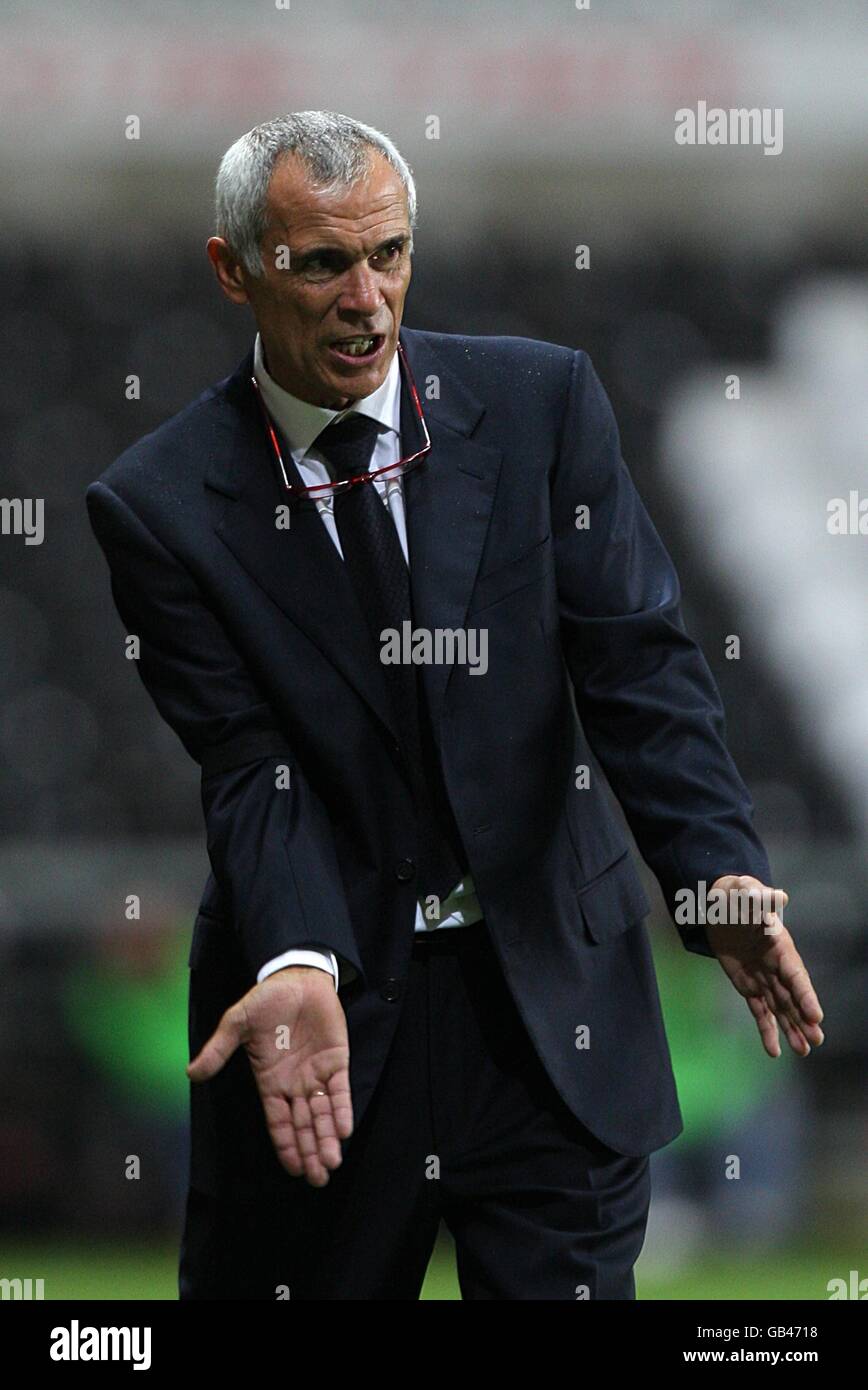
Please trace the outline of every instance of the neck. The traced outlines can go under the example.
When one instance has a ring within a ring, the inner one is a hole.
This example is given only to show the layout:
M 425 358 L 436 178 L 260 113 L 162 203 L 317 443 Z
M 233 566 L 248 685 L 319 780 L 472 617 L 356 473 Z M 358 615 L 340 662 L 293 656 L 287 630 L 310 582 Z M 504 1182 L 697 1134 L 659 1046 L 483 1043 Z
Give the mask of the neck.
M 260 337 L 262 360 L 266 370 L 275 383 L 297 399 L 316 406 L 338 412 L 344 410 L 352 403 L 355 398 L 345 396 L 327 399 L 308 396 L 293 383 L 282 369 L 281 364 L 274 359 L 270 360 L 264 337 L 260 331 Z

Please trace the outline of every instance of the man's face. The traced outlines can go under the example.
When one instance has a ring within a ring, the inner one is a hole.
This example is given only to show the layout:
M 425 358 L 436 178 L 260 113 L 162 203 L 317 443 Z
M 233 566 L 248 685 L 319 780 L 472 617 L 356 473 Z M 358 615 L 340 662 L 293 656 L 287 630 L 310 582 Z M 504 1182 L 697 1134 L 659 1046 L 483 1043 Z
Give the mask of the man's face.
M 313 188 L 310 174 L 295 156 L 285 156 L 276 166 L 269 185 L 267 229 L 261 246 L 265 271 L 257 280 L 236 266 L 234 276 L 223 256 L 211 249 L 219 239 L 209 242 L 209 252 L 225 292 L 238 302 L 250 301 L 262 339 L 269 373 L 291 394 L 315 404 L 338 410 L 374 391 L 384 381 L 397 346 L 404 303 L 411 275 L 410 232 L 406 194 L 399 176 L 381 155 L 372 153 L 370 172 L 349 189 L 327 192 Z M 281 268 L 279 247 L 289 247 L 287 268 Z M 230 293 L 227 282 L 234 279 L 240 293 Z

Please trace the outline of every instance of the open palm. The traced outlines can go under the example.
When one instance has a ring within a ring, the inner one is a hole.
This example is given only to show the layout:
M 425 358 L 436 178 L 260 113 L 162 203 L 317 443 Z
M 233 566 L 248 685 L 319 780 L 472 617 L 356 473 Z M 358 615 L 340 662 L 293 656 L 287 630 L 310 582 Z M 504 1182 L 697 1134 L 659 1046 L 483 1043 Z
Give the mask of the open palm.
M 342 1160 L 340 1142 L 352 1133 L 353 1121 L 349 1076 L 349 1046 L 346 1019 L 330 976 L 314 967 L 295 966 L 280 970 L 258 983 L 223 1015 L 214 1033 L 186 1069 L 192 1082 L 205 1082 L 218 1073 L 241 1044 L 247 1051 L 264 1110 L 269 1133 L 279 1161 L 293 1177 L 304 1175 L 311 1185 L 323 1187 Z

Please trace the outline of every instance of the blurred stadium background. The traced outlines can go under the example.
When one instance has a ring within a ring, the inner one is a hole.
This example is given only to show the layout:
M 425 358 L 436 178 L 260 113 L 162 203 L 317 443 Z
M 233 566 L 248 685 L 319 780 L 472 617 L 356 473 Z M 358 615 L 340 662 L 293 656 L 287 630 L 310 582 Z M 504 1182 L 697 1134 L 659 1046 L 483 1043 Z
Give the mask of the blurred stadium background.
M 0 1277 L 44 1278 L 46 1298 L 176 1298 L 175 1264 L 186 1155 L 186 949 L 207 867 L 196 769 L 156 714 L 127 661 L 102 559 L 87 527 L 83 491 L 114 456 L 236 365 L 252 338 L 252 322 L 219 296 L 204 255 L 217 159 L 237 135 L 283 110 L 340 109 L 389 131 L 414 168 L 421 196 L 415 267 L 405 322 L 434 330 L 525 335 L 587 349 L 615 405 L 626 459 L 682 575 L 688 619 L 723 689 L 731 748 L 751 787 L 778 881 L 790 891 L 788 916 L 827 1009 L 827 1044 L 806 1062 L 765 1059 L 747 1013 L 712 962 L 688 956 L 659 905 L 650 923 L 687 1132 L 654 1160 L 655 1198 L 637 1281 L 640 1298 L 825 1299 L 828 1280 L 866 1268 L 866 891 L 868 644 L 868 539 L 827 532 L 827 502 L 867 487 L 865 372 L 868 361 L 868 259 L 864 237 L 866 41 L 861 4 L 755 0 L 594 0 L 586 11 L 567 0 L 263 3 L 259 0 L 65 4 L 39 10 L 7 0 L 0 15 L 3 210 L 0 423 L 3 496 L 45 497 L 45 544 L 2 536 L 0 587 Z M 674 111 L 707 103 L 783 110 L 783 149 L 676 146 Z M 425 1297 L 458 1298 L 446 1233 L 430 1268 Z M 140 894 L 141 922 L 125 920 L 124 898 Z M 125 398 L 127 374 L 141 377 L 141 400 Z M 738 1183 L 723 1176 L 731 1154 L 742 1159 Z M 741 399 L 726 399 L 724 382 L 737 374 Z M 590 269 L 575 268 L 579 245 L 590 247 Z M 726 658 L 729 636 L 741 637 L 740 659 Z M 128 1178 L 127 1156 L 140 1156 L 141 1177 Z

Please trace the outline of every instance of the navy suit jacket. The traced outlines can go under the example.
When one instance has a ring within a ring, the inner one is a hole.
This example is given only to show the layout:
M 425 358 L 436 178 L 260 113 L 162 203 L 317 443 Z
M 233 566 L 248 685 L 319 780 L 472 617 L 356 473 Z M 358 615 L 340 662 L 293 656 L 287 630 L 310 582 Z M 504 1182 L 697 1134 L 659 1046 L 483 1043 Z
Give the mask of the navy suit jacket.
M 725 746 L 721 702 L 707 663 L 682 623 L 677 575 L 628 474 L 610 404 L 586 353 L 529 339 L 448 335 L 403 329 L 400 335 L 422 398 L 434 448 L 427 462 L 404 478 L 415 627 L 434 629 L 486 628 L 488 673 L 446 663 L 421 668 L 447 787 L 496 954 L 534 1046 L 566 1106 L 603 1142 L 626 1155 L 643 1155 L 670 1142 L 682 1128 L 646 928 L 649 902 L 599 768 L 603 770 L 672 912 L 677 891 L 734 871 L 770 881 L 769 862 L 751 824 L 751 801 Z M 325 942 L 357 973 L 339 992 L 348 1020 L 356 1125 L 363 1117 L 394 1034 L 413 941 L 418 845 L 413 802 L 398 748 L 385 682 L 348 575 L 315 509 L 294 510 L 288 532 L 275 526 L 275 509 L 286 502 L 250 384 L 252 351 L 236 371 L 113 462 L 86 493 L 91 524 L 110 565 L 112 592 L 127 631 L 142 640 L 138 672 L 161 714 L 199 765 L 211 872 L 195 923 L 191 956 L 190 1044 L 194 1052 L 267 960 L 290 947 Z M 193 1096 L 193 1184 L 211 1193 L 256 1184 L 273 1161 L 244 1051 Z M 688 949 L 711 955 L 701 928 L 678 928 Z M 576 787 L 581 765 L 591 765 L 590 786 Z M 276 771 L 289 767 L 289 789 L 277 789 Z

